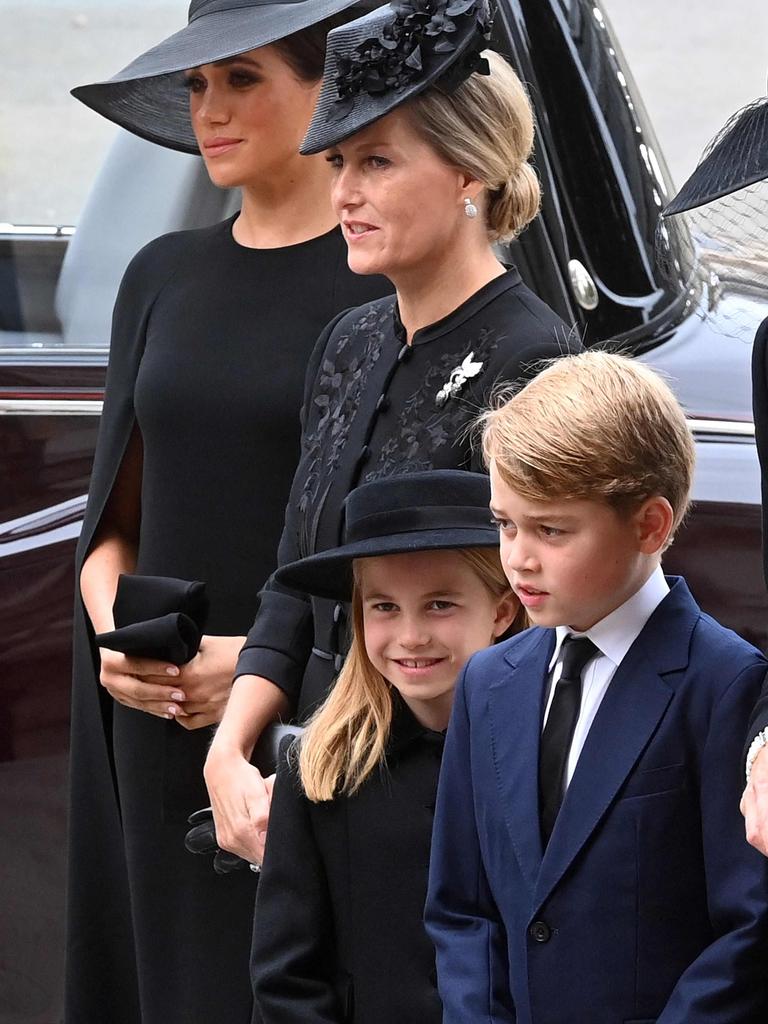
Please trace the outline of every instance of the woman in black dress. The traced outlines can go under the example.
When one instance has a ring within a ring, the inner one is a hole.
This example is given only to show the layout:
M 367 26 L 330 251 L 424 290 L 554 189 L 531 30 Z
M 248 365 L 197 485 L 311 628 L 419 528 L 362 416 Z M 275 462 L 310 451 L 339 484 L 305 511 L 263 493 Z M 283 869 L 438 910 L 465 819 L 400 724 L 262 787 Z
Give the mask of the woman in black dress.
M 309 0 L 265 5 L 245 0 L 192 0 L 189 27 L 143 56 L 110 82 L 78 89 L 77 97 L 125 127 L 165 146 L 202 154 L 214 184 L 242 188 L 242 209 L 236 216 L 211 228 L 163 236 L 138 253 L 124 276 L 115 310 L 105 406 L 79 555 L 82 604 L 78 601 L 73 707 L 67 1018 L 73 1024 L 247 1023 L 252 1018 L 248 958 L 255 879 L 247 872 L 221 879 L 182 849 L 187 815 L 206 800 L 201 770 L 212 730 L 226 701 L 239 649 L 257 606 L 257 594 L 274 567 L 283 511 L 299 449 L 298 415 L 307 360 L 320 330 L 338 312 L 389 290 L 386 281 L 353 276 L 346 264 L 346 247 L 328 198 L 332 171 L 321 158 L 308 161 L 297 154 L 319 87 L 328 24 L 314 24 L 349 7 L 349 0 Z M 122 572 L 205 581 L 211 608 L 199 655 L 180 670 L 95 647 L 94 634 L 110 629 L 117 576 Z
M 497 54 L 481 54 L 490 30 L 483 0 L 403 0 L 331 32 L 322 92 L 302 152 L 324 151 L 335 170 L 333 198 L 350 250 L 350 267 L 361 273 L 386 273 L 398 294 L 341 315 L 323 333 L 309 367 L 303 412 L 302 457 L 294 479 L 279 554 L 280 565 L 339 544 L 344 498 L 356 484 L 391 474 L 434 468 L 478 468 L 466 431 L 496 385 L 517 381 L 543 360 L 569 350 L 569 332 L 560 319 L 522 283 L 518 271 L 499 264 L 490 242 L 516 235 L 537 214 L 539 185 L 527 161 L 534 141 L 531 108 L 516 74 Z M 262 595 L 260 609 L 238 663 L 237 678 L 205 767 L 220 845 L 253 861 L 261 860 L 268 813 L 269 788 L 247 760 L 262 728 L 277 715 L 304 714 L 321 701 L 343 660 L 344 607 L 331 601 L 314 598 L 271 581 Z

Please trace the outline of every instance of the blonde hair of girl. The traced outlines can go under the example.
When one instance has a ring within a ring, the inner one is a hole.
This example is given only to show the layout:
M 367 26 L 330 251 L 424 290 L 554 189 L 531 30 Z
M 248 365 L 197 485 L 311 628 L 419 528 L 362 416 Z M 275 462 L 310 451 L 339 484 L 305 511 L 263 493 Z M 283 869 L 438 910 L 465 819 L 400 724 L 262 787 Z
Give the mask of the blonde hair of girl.
M 313 802 L 329 801 L 340 795 L 352 795 L 383 761 L 390 732 L 393 713 L 392 686 L 370 661 L 365 646 L 362 600 L 360 594 L 358 564 L 354 564 L 352 606 L 353 632 L 351 646 L 343 667 L 328 697 L 313 716 L 301 741 L 299 756 L 299 770 L 304 793 Z M 456 551 L 466 561 L 495 598 L 500 599 L 510 592 L 510 587 L 501 567 L 498 548 L 469 548 Z M 528 625 L 522 607 L 505 635 L 518 631 Z

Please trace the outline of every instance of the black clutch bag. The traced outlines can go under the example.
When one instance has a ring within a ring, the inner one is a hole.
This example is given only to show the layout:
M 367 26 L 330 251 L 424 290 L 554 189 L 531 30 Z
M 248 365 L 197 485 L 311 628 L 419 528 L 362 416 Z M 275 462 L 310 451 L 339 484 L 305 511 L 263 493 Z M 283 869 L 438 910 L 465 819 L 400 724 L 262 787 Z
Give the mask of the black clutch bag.
M 213 854 L 213 868 L 216 873 L 223 874 L 245 867 L 248 863 L 237 855 L 221 850 L 217 842 L 211 806 L 197 811 L 188 817 L 188 822 L 192 826 L 184 838 L 185 848 L 191 853 L 208 855 Z M 284 755 L 291 743 L 304 732 L 304 727 L 275 723 L 265 729 L 255 749 L 251 761 L 265 777 L 275 773 L 280 756 Z M 250 865 L 251 869 L 258 873 L 259 865 Z
M 113 609 L 115 630 L 95 635 L 97 645 L 132 656 L 166 661 L 182 666 L 197 654 L 206 624 L 209 605 L 204 583 L 167 577 L 120 574 Z

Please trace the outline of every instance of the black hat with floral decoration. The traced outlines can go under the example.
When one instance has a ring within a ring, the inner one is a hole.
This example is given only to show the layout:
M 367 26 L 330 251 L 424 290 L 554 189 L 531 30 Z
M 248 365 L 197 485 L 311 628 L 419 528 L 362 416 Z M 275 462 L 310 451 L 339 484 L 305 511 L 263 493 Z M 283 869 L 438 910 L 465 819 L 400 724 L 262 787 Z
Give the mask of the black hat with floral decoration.
M 487 0 L 392 0 L 394 1 L 329 33 L 322 87 L 311 123 L 300 148 L 302 155 L 318 153 L 350 137 L 432 86 L 449 95 L 473 73 L 490 74 L 489 64 L 482 56 L 490 41 L 492 14 Z

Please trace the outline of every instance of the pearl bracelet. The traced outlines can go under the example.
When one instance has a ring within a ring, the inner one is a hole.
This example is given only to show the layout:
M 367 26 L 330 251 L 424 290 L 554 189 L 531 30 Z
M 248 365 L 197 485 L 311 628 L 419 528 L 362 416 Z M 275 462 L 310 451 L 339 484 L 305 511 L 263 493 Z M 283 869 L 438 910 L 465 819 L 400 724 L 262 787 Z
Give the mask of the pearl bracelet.
M 746 759 L 746 782 L 749 783 L 753 765 L 756 758 L 761 749 L 768 744 L 768 726 L 757 734 L 749 746 Z

